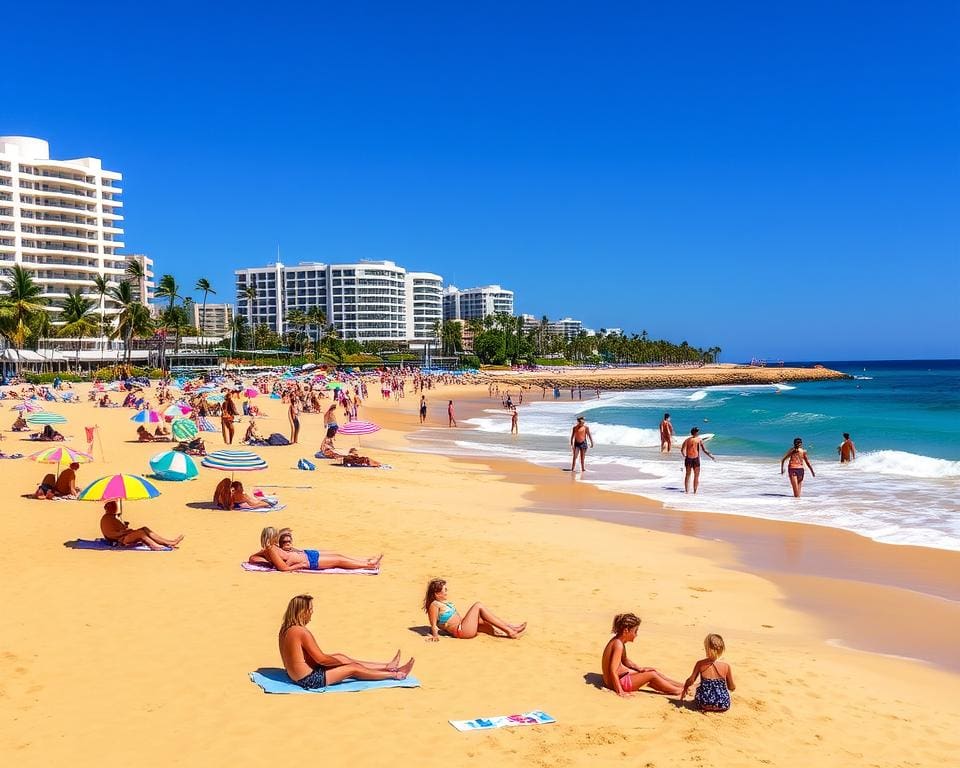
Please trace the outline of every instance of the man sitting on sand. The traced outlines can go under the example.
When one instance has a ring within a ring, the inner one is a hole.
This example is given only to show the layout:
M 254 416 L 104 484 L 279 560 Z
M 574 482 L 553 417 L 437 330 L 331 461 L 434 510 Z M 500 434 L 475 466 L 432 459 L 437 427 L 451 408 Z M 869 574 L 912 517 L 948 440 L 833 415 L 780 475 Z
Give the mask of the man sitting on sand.
M 79 463 L 73 462 L 65 469 L 60 474 L 55 484 L 54 491 L 55 495 L 62 498 L 75 499 L 79 492 L 76 481 L 76 472 L 79 468 Z
M 103 537 L 109 541 L 125 547 L 130 547 L 145 543 L 151 550 L 160 550 L 166 547 L 177 547 L 184 537 L 180 535 L 173 539 L 168 539 L 158 534 L 147 527 L 131 529 L 128 523 L 119 519 L 119 509 L 117 501 L 111 500 L 104 505 L 104 513 L 100 521 L 100 526 Z
M 326 437 L 322 440 L 320 451 L 316 454 L 315 458 L 340 459 L 345 455 L 336 451 L 332 437 Z

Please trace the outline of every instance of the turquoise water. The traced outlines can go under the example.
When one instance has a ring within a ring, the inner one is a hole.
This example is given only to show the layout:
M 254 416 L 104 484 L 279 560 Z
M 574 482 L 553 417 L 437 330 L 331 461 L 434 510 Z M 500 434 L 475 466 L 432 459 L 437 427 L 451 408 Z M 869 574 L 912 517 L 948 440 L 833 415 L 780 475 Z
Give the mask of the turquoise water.
M 588 470 L 578 480 L 663 501 L 666 507 L 787 520 L 844 528 L 879 541 L 960 550 L 960 361 L 824 362 L 855 377 L 844 381 L 618 392 L 587 400 L 539 400 L 539 391 L 520 408 L 520 436 L 509 435 L 509 414 L 493 403 L 483 416 L 467 422 L 476 429 L 432 436 L 449 442 L 449 449 L 460 453 L 517 457 L 547 466 L 570 467 L 569 434 L 576 414 L 584 414 L 597 444 L 588 457 Z M 664 412 L 670 412 L 679 441 L 696 425 L 719 461 L 704 460 L 699 495 L 684 494 L 680 453 L 660 454 L 658 424 Z M 802 437 L 817 474 L 806 478 L 802 499 L 794 499 L 778 464 L 795 437 Z M 859 451 L 855 463 L 840 466 L 836 450 L 845 431 L 850 433 Z

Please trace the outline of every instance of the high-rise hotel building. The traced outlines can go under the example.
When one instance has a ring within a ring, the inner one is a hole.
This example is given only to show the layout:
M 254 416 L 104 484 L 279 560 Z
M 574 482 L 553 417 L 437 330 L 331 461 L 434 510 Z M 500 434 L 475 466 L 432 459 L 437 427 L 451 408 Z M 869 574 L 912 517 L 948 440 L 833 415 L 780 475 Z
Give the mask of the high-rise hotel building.
M 302 262 L 291 267 L 278 263 L 266 267 L 235 270 L 236 286 L 236 312 L 254 326 L 262 323 L 280 334 L 289 330 L 290 311 L 307 312 L 316 305 L 326 311 L 327 323 L 335 326 L 341 338 L 362 341 L 422 342 L 435 340 L 433 326 L 442 319 L 442 277 L 433 273 L 410 272 L 390 261 L 361 261 L 354 263 L 325 264 L 316 262 Z
M 122 177 L 120 173 L 104 169 L 100 159 L 89 157 L 67 160 L 51 160 L 48 142 L 36 138 L 0 135 L 0 270 L 19 265 L 29 270 L 48 301 L 53 321 L 57 322 L 58 305 L 70 290 L 79 289 L 95 302 L 100 303 L 93 286 L 93 276 L 103 273 L 114 285 L 124 278 L 128 260 L 137 258 L 145 269 L 146 277 L 139 286 L 142 302 L 148 302 L 153 286 L 152 261 L 143 255 L 125 255 L 118 252 L 124 247 L 119 183 Z M 105 309 L 108 315 L 119 310 L 107 297 Z
M 461 320 L 482 319 L 487 316 L 502 313 L 513 315 L 514 309 L 514 291 L 503 289 L 500 285 L 490 285 L 461 290 L 453 286 L 448 286 L 443 295 L 443 320 Z

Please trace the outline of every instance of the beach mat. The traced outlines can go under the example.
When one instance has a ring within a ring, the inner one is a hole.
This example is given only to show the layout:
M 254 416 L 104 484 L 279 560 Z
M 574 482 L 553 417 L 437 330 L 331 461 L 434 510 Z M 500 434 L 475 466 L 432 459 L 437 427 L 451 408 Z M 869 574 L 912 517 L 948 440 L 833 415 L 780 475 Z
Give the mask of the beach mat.
M 172 551 L 172 548 L 166 547 L 160 550 L 154 550 L 144 544 L 131 547 L 118 545 L 100 537 L 99 539 L 91 540 L 80 539 L 64 542 L 64 546 L 68 548 L 82 550 L 99 550 L 122 551 Z
M 349 680 L 320 689 L 307 690 L 297 685 L 291 680 L 283 669 L 275 668 L 261 668 L 254 672 L 249 673 L 250 680 L 268 694 L 302 694 L 350 692 L 362 691 L 381 688 L 411 688 L 420 687 L 420 683 L 417 678 L 410 676 L 403 680 L 391 680 L 369 681 Z
M 193 509 L 199 509 L 216 511 L 221 512 L 227 512 L 244 511 L 256 513 L 265 513 L 282 510 L 286 508 L 286 504 L 278 504 L 274 506 L 265 508 L 257 508 L 255 509 L 243 507 L 235 507 L 231 510 L 227 510 L 223 509 L 212 502 L 188 502 L 186 506 Z
M 488 718 L 479 718 L 472 720 L 449 720 L 450 724 L 460 732 L 483 730 L 489 730 L 506 727 L 548 724 L 557 722 L 553 717 L 542 711 L 532 711 L 522 714 L 517 714 L 506 716 L 500 716 Z
M 359 575 L 379 575 L 380 569 L 345 569 L 337 568 L 312 570 L 314 569 L 303 569 L 292 571 L 282 572 L 270 567 L 262 566 L 243 561 L 240 566 L 245 570 L 251 572 L 295 573 L 318 574 L 336 574 Z
M 330 464 L 329 466 L 341 467 L 345 468 L 356 469 L 363 469 L 386 470 L 391 470 L 394 468 L 388 464 L 382 464 L 378 467 L 360 465 L 344 464 Z

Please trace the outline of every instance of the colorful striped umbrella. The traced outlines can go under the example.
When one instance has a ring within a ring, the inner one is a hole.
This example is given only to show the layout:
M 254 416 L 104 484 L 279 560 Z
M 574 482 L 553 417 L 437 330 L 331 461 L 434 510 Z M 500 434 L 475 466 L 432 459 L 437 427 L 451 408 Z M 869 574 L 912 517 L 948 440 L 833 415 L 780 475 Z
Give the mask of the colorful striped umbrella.
M 258 396 L 259 392 L 256 388 L 249 387 L 243 390 L 243 395 L 247 398 L 254 398 Z
M 156 410 L 142 410 L 133 415 L 130 420 L 136 423 L 159 423 L 161 420 L 161 416 Z
M 201 464 L 205 467 L 222 471 L 236 472 L 241 471 L 256 471 L 266 469 L 268 466 L 266 461 L 256 454 L 248 451 L 224 449 L 210 453 L 202 459 Z
M 225 397 L 223 394 L 215 393 L 206 396 L 206 401 L 210 403 L 217 404 L 225 402 Z
M 162 480 L 181 481 L 194 478 L 199 474 L 196 464 L 190 456 L 182 452 L 174 451 L 166 451 L 152 457 L 149 462 L 150 466 L 157 478 Z
M 27 422 L 32 425 L 38 425 L 59 424 L 66 423 L 67 419 L 62 415 L 50 412 L 40 412 L 38 413 L 33 413 L 26 418 Z
M 160 495 L 160 491 L 151 483 L 139 475 L 117 474 L 104 477 L 94 481 L 79 493 L 78 500 L 97 501 L 120 500 L 122 509 L 122 500 L 139 500 L 155 498 Z
M 13 406 L 14 410 L 31 412 L 35 412 L 44 410 L 42 405 L 40 403 L 28 400 L 20 404 Z
M 197 436 L 199 432 L 197 425 L 192 420 L 184 418 L 180 418 L 173 421 L 171 428 L 172 435 L 179 440 L 190 440 Z
M 363 435 L 375 433 L 381 429 L 381 427 L 372 422 L 356 420 L 358 421 L 347 422 L 338 428 L 338 434 L 351 435 Z
M 94 461 L 94 458 L 89 454 L 75 450 L 67 446 L 61 446 L 63 445 L 44 449 L 28 457 L 38 463 L 52 464 L 73 463 L 88 463 Z
M 170 417 L 177 418 L 188 414 L 192 411 L 192 407 L 183 401 L 177 401 L 163 411 L 163 415 L 166 417 Z

